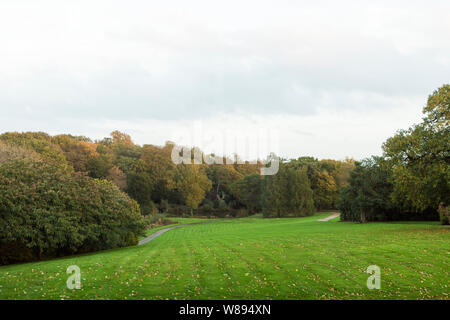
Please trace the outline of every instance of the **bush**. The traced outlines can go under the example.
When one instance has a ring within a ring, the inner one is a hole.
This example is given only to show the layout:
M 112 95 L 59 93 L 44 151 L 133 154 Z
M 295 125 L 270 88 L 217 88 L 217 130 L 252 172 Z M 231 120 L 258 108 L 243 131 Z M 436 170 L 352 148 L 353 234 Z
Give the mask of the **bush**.
M 79 173 L 41 161 L 26 159 L 14 159 L 0 163 L 0 264 L 4 264 L 48 258 L 77 253 L 101 250 L 137 244 L 137 237 L 143 232 L 145 224 L 140 212 L 139 205 L 111 182 L 104 180 L 96 180 Z

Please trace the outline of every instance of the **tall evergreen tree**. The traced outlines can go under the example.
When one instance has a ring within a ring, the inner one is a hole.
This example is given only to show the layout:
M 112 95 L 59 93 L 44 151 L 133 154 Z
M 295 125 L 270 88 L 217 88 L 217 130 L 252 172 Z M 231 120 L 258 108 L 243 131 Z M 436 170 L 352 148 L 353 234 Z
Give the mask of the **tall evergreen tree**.
M 308 216 L 314 214 L 315 209 L 314 207 L 313 194 L 308 177 L 306 167 L 298 169 L 292 168 L 288 169 L 288 185 L 289 191 L 287 195 L 287 201 L 289 201 L 289 209 L 294 215 L 299 216 Z
M 280 167 L 278 173 L 272 176 L 266 176 L 265 179 L 263 197 L 263 213 L 265 217 L 274 216 L 278 217 L 289 216 L 304 216 L 311 215 L 315 212 L 313 198 L 313 194 L 308 177 L 306 167 L 299 168 L 280 163 Z

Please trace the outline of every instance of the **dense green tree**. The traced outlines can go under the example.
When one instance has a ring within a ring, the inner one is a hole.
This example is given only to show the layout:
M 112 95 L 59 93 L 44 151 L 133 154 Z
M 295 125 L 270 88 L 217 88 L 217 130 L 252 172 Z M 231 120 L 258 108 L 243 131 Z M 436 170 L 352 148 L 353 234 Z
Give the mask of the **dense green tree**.
M 285 181 L 285 168 L 284 164 L 280 161 L 279 168 L 277 174 L 264 176 L 264 180 L 262 196 L 263 216 L 266 217 L 271 217 L 275 216 L 279 218 L 287 214 L 287 203 L 286 199 L 287 185 Z
M 437 209 L 440 203 L 448 206 L 450 198 L 450 190 L 449 186 L 450 176 L 450 85 L 444 85 L 429 96 L 427 104 L 423 111 L 425 115 L 422 123 L 415 125 L 407 130 L 401 130 L 393 137 L 387 140 L 383 145 L 384 155 L 392 167 L 393 174 L 391 180 L 394 186 L 393 197 L 396 202 L 402 206 L 418 212 L 428 209 Z
M 279 166 L 278 174 L 264 177 L 264 185 L 262 201 L 263 205 L 263 214 L 267 217 L 274 216 L 278 217 L 289 216 L 303 216 L 312 215 L 314 211 L 313 193 L 310 184 L 307 173 L 307 168 L 294 166 L 281 162 Z
M 238 200 L 241 203 L 247 208 L 248 212 L 253 213 L 261 212 L 262 208 L 261 199 L 262 195 L 263 181 L 262 176 L 256 173 L 254 173 L 245 176 L 241 179 L 234 182 L 231 186 L 232 193 Z
M 288 199 L 288 210 L 296 216 L 308 216 L 314 214 L 315 210 L 313 196 L 313 191 L 310 186 L 306 168 L 294 169 L 296 168 L 288 168 L 287 173 L 288 173 L 287 178 L 287 192 L 286 196 Z
M 289 161 L 289 166 L 297 168 L 301 168 L 305 167 L 313 194 L 314 203 L 316 210 L 328 209 L 332 209 L 336 208 L 339 196 L 339 190 L 345 185 L 348 178 L 348 173 L 353 169 L 353 165 L 346 165 L 347 162 L 336 161 L 332 160 L 318 160 L 312 157 L 301 157 L 297 159 Z
M 154 185 L 154 181 L 150 175 L 144 172 L 140 172 L 138 173 L 129 173 L 127 177 L 127 193 L 134 199 L 139 203 L 144 213 L 146 214 L 146 208 L 152 206 L 152 194 Z
M 341 214 L 341 219 L 345 221 L 358 221 L 364 223 L 368 221 L 382 220 L 386 220 L 393 215 L 394 211 L 398 210 L 390 197 L 393 187 L 389 180 L 391 173 L 389 168 L 384 160 L 380 157 L 374 157 L 356 163 L 356 167 L 351 174 L 349 185 L 341 191 L 339 207 Z
M 108 175 L 110 170 L 114 165 L 111 158 L 109 156 L 105 155 L 99 155 L 99 156 L 89 159 L 87 163 L 87 168 L 90 176 L 94 178 L 106 178 Z

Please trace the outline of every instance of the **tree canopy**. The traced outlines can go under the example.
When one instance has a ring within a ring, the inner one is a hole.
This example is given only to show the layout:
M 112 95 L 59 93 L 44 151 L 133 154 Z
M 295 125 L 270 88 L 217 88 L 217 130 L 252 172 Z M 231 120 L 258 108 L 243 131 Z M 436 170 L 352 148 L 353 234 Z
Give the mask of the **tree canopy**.
M 450 122 L 450 85 L 446 84 L 434 91 L 428 98 L 427 104 L 423 109 L 424 118 L 421 123 L 414 125 L 406 130 L 400 130 L 383 144 L 383 157 L 364 161 L 353 171 L 349 180 L 350 185 L 342 190 L 340 200 L 340 208 L 345 219 L 360 221 L 379 219 L 389 220 L 395 218 L 412 219 L 420 215 L 423 219 L 437 216 L 438 209 L 446 215 L 450 197 L 449 183 L 450 179 Z M 442 221 L 448 223 L 448 218 L 442 218 Z

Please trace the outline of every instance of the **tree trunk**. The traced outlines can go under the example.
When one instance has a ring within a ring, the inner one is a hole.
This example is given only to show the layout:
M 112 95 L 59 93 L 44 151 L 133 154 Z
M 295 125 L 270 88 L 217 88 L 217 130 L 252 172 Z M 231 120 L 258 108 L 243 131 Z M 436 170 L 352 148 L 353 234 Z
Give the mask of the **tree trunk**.
M 361 223 L 365 223 L 367 222 L 366 218 L 366 214 L 364 209 L 361 209 Z

